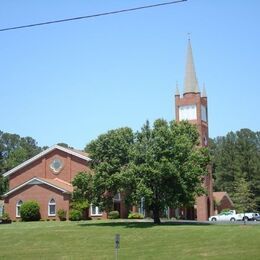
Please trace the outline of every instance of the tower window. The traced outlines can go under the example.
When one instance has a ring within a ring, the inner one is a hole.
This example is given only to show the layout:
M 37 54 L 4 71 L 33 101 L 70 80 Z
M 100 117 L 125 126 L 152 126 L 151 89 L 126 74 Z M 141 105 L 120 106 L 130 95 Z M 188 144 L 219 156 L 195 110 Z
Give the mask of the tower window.
M 184 106 L 180 106 L 179 109 L 179 118 L 180 122 L 182 120 L 196 120 L 197 118 L 197 112 L 196 105 L 188 105 Z

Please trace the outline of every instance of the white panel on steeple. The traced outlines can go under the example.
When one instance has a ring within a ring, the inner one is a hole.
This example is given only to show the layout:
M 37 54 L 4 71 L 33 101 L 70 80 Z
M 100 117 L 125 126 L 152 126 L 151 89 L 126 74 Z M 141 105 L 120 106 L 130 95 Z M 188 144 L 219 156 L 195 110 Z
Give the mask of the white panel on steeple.
M 196 105 L 188 105 L 184 106 L 180 106 L 179 109 L 179 118 L 180 122 L 182 120 L 196 120 L 197 118 L 197 112 Z

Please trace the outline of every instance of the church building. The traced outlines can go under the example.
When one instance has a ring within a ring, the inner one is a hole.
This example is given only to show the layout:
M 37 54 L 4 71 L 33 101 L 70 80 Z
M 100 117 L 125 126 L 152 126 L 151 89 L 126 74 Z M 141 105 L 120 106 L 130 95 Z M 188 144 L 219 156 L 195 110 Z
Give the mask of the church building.
M 68 214 L 70 207 L 71 195 L 73 191 L 73 187 L 71 183 L 77 173 L 90 171 L 90 162 L 91 160 L 86 153 L 77 150 L 65 148 L 58 145 L 54 145 L 14 168 L 4 174 L 4 177 L 7 177 L 9 181 L 9 191 L 3 195 L 4 201 L 4 209 L 9 215 L 12 220 L 20 219 L 20 207 L 25 201 L 32 200 L 36 200 L 40 206 L 41 219 L 58 219 L 57 212 L 60 209 L 64 209 Z M 102 216 L 102 213 L 95 207 L 91 207 L 89 214 L 95 216 Z
M 190 39 L 188 41 L 187 56 L 185 73 L 184 86 L 184 91 L 182 96 L 181 96 L 177 85 L 176 87 L 175 100 L 175 117 L 177 122 L 184 120 L 188 120 L 192 124 L 196 125 L 199 133 L 200 145 L 204 147 L 208 146 L 208 110 L 207 97 L 204 85 L 202 94 L 199 89 L 198 80 L 197 80 Z M 192 219 L 196 219 L 202 221 L 208 220 L 209 216 L 213 215 L 214 211 L 213 194 L 213 189 L 212 174 L 211 165 L 208 165 L 208 175 L 204 177 L 204 187 L 207 191 L 206 195 L 196 198 L 196 205 L 191 209 L 185 209 L 185 218 Z
M 41 219 L 58 219 L 57 213 L 58 209 L 64 209 L 68 214 L 70 207 L 71 195 L 73 191 L 72 181 L 78 172 L 90 172 L 90 164 L 91 160 L 85 152 L 54 145 L 46 150 L 5 173 L 4 176 L 9 179 L 9 191 L 3 194 L 5 211 L 9 214 L 12 220 L 20 219 L 20 208 L 23 203 L 28 200 L 36 200 L 40 205 Z M 204 147 L 208 146 L 208 106 L 206 93 L 204 88 L 202 93 L 200 92 L 196 75 L 190 39 L 188 45 L 186 66 L 183 95 L 180 95 L 177 85 L 175 97 L 175 111 L 176 121 L 187 120 L 196 126 L 198 130 L 200 138 L 200 146 Z M 213 191 L 213 186 L 211 165 L 207 165 L 208 174 L 204 177 L 203 181 L 206 192 L 204 196 L 197 197 L 194 207 L 179 209 L 170 209 L 169 214 L 170 217 L 175 217 L 181 213 L 176 210 L 182 211 L 181 214 L 185 219 L 196 219 L 200 221 L 208 220 L 208 217 L 214 214 Z M 127 217 L 128 212 L 119 194 L 113 199 L 114 209 L 120 211 L 120 217 Z M 91 206 L 88 213 L 89 217 L 106 217 L 106 213 L 100 211 L 98 207 Z M 220 201 L 225 201 L 221 196 Z

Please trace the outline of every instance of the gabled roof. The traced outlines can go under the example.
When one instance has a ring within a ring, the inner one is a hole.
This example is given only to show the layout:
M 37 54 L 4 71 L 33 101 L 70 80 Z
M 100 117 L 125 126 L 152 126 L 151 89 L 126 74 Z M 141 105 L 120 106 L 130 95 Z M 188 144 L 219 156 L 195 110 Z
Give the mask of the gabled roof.
M 38 185 L 45 184 L 58 190 L 59 190 L 64 193 L 72 193 L 73 191 L 73 186 L 69 183 L 64 181 L 57 178 L 53 179 L 48 179 L 36 177 L 33 178 L 18 186 L 4 194 L 3 197 L 6 197 L 16 191 L 27 185 Z
M 66 153 L 70 154 L 87 161 L 91 161 L 91 160 L 87 155 L 87 154 L 81 151 L 66 148 L 58 145 L 54 145 L 33 157 L 17 166 L 14 168 L 3 174 L 4 177 L 6 177 L 19 170 L 23 168 L 33 162 L 40 158 L 56 149 L 57 149 Z
M 213 192 L 213 196 L 216 202 L 221 202 L 224 197 L 226 197 L 230 202 L 232 206 L 233 204 L 233 203 L 227 192 Z

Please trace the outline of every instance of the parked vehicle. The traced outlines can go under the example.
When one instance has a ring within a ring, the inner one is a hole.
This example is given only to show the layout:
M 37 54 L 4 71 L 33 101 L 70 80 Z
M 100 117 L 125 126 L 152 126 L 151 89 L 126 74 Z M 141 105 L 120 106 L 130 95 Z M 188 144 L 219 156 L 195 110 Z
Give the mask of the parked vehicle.
M 259 213 L 251 212 L 249 213 L 241 213 L 243 216 L 243 222 L 244 220 L 247 221 L 253 221 L 258 215 L 259 217 Z
M 209 221 L 239 221 L 243 220 L 243 214 L 236 214 L 235 210 L 231 210 L 229 211 L 225 211 L 220 213 L 220 214 L 212 216 L 209 219 Z
M 255 213 L 254 218 L 253 216 L 253 221 L 260 221 L 260 214 L 259 213 Z

